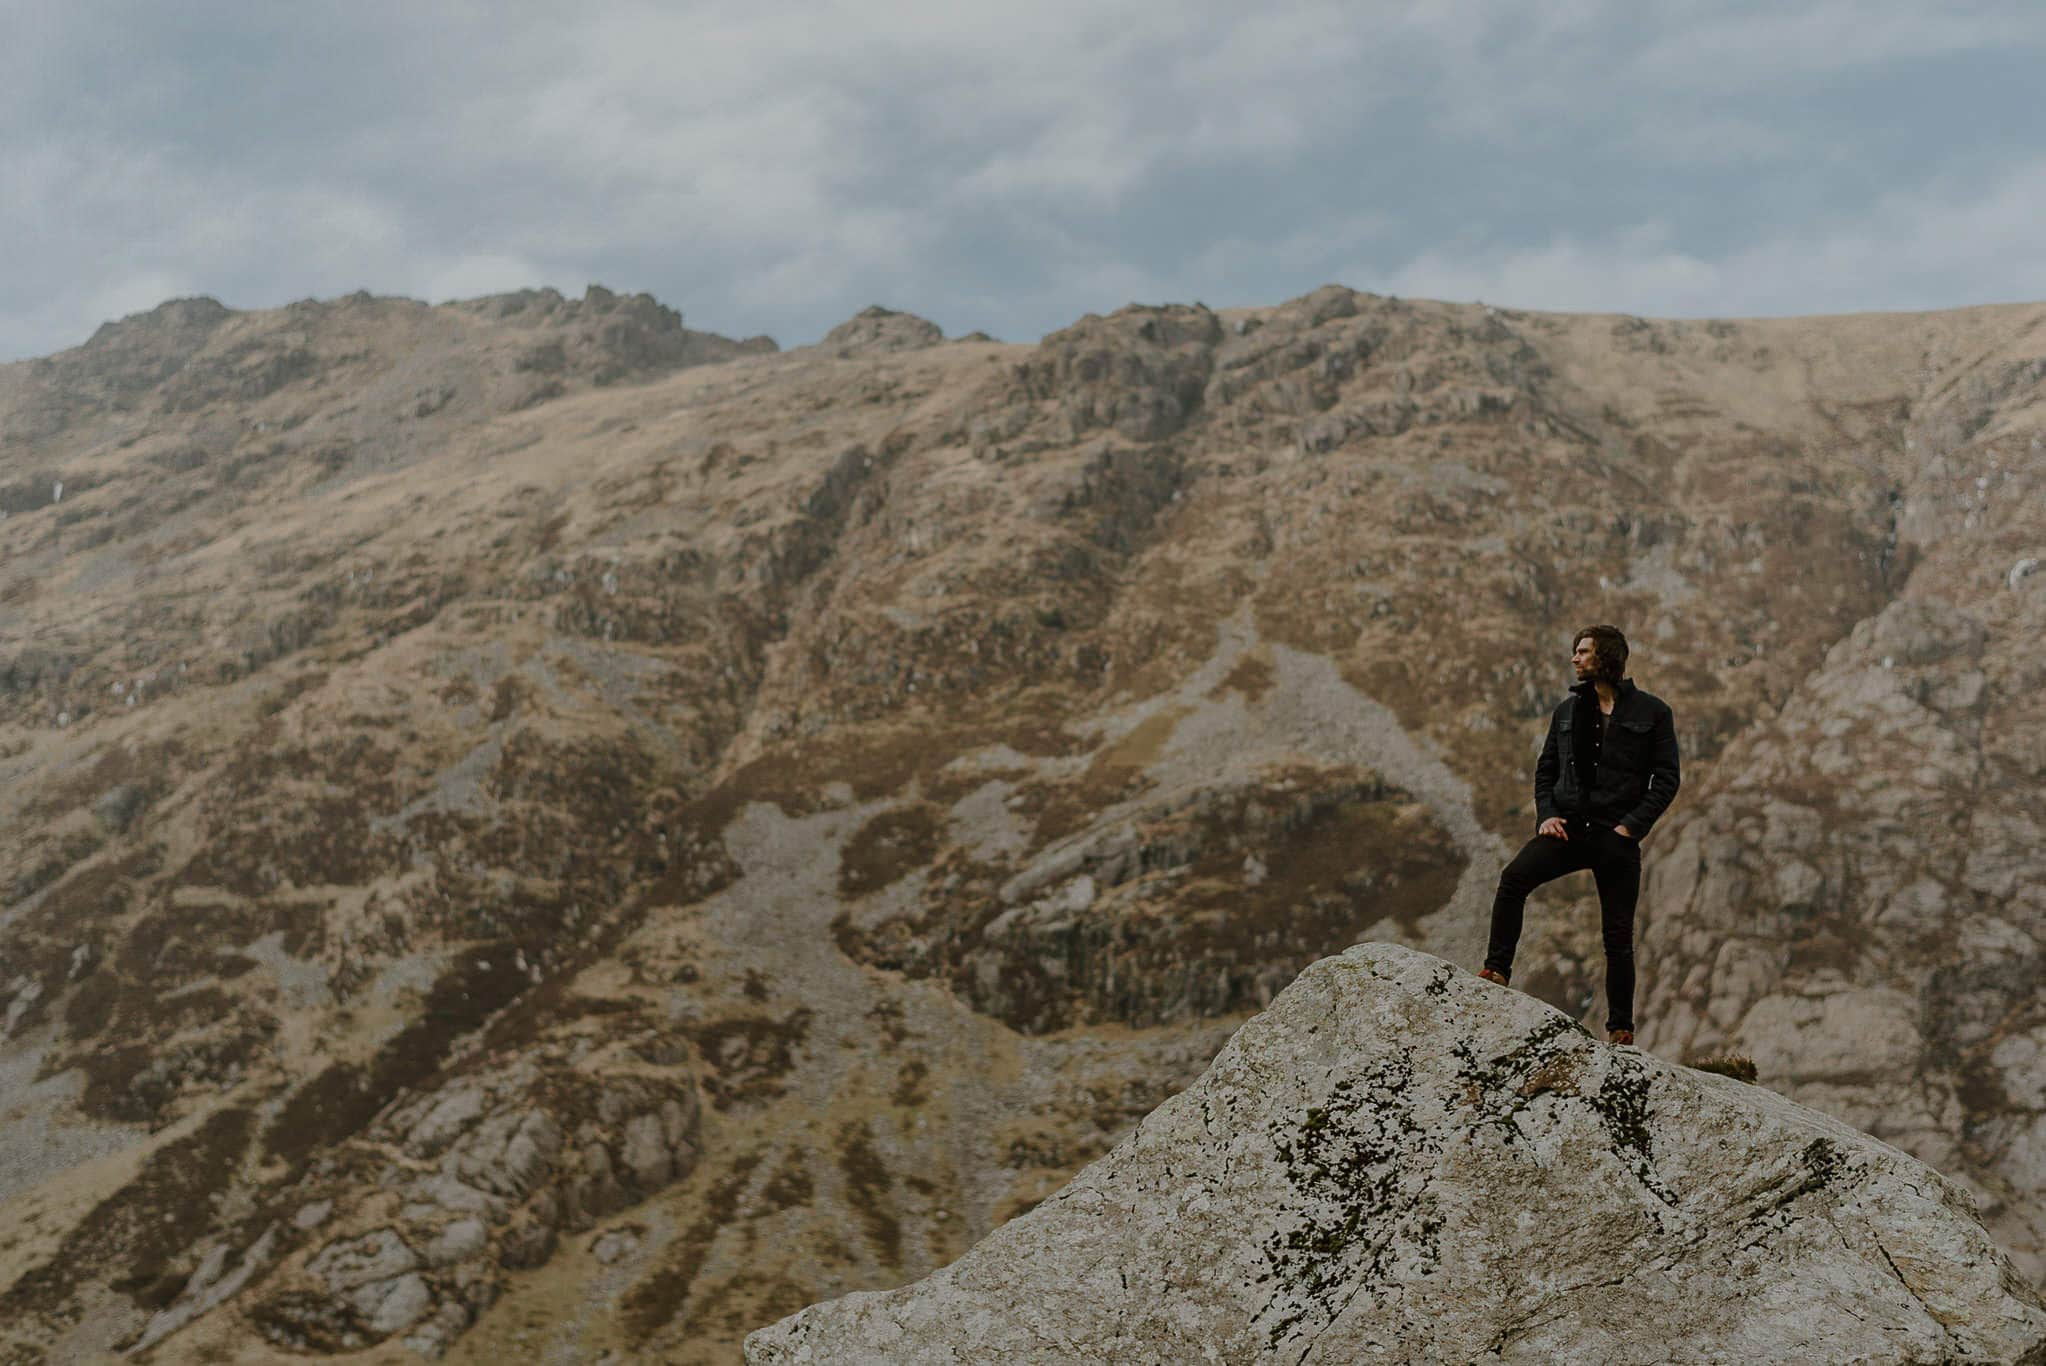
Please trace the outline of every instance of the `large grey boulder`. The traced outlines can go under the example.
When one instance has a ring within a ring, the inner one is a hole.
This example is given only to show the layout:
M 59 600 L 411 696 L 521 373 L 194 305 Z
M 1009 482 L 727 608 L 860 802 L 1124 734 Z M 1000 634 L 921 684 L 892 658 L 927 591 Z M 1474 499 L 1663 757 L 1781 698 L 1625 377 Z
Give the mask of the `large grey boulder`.
M 1770 1091 L 1598 1042 L 1558 1011 L 1412 949 L 1372 942 L 1316 963 L 1230 1041 L 1203 1076 L 1037 1209 L 1003 1226 L 947 1269 L 890 1293 L 860 1293 L 808 1308 L 746 1339 L 751 1363 L 1026 1361 L 1196 1362 L 1513 1361 L 2046 1361 L 2046 1308 L 1984 1232 L 1968 1194 L 1914 1158 Z

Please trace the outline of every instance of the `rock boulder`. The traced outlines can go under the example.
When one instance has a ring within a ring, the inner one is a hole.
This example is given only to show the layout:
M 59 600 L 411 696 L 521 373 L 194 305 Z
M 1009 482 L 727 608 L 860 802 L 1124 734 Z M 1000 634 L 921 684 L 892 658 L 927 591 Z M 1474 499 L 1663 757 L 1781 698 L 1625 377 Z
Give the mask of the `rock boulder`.
M 1316 963 L 1233 1038 L 1204 1075 L 1043 1205 L 1002 1227 L 950 1267 L 908 1287 L 817 1304 L 746 1339 L 747 1360 L 761 1366 L 830 1361 L 1113 1360 L 1120 1362 L 1434 1360 L 2046 1360 L 2046 1308 L 1984 1232 L 1968 1194 L 1913 1158 L 1767 1090 L 1600 1043 L 1562 1013 L 1412 949 L 1372 942 Z

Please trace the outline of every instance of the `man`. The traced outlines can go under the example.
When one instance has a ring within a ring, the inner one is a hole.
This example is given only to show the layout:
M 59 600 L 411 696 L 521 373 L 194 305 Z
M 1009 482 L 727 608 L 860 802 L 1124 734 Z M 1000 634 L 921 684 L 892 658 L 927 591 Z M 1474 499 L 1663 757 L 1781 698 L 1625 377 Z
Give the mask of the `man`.
M 1679 754 L 1671 708 L 1623 676 L 1629 648 L 1621 631 L 1607 624 L 1580 629 L 1573 641 L 1573 665 L 1578 682 L 1554 712 L 1533 779 L 1538 831 L 1501 873 L 1492 913 L 1489 945 L 1481 977 L 1503 985 L 1508 983 L 1528 894 L 1538 886 L 1583 868 L 1593 872 L 1599 897 L 1606 968 L 1608 1043 L 1633 1044 L 1633 923 L 1640 878 L 1639 843 L 1670 804 L 1680 785 Z

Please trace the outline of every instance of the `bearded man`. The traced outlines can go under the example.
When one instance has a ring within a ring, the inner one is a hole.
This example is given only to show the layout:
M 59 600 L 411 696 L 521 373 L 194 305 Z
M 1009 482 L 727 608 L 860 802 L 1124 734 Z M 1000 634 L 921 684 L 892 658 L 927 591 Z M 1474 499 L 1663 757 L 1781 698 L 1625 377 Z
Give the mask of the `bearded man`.
M 1488 950 L 1480 977 L 1505 986 L 1509 980 L 1528 894 L 1541 885 L 1584 868 L 1593 873 L 1599 898 L 1606 973 L 1608 1043 L 1633 1044 L 1633 923 L 1640 881 L 1640 842 L 1673 800 L 1680 784 L 1679 753 L 1671 707 L 1623 676 L 1629 651 L 1624 635 L 1613 625 L 1583 627 L 1573 639 L 1572 662 L 1578 682 L 1554 711 L 1534 775 L 1537 832 L 1502 871 L 1493 906 Z

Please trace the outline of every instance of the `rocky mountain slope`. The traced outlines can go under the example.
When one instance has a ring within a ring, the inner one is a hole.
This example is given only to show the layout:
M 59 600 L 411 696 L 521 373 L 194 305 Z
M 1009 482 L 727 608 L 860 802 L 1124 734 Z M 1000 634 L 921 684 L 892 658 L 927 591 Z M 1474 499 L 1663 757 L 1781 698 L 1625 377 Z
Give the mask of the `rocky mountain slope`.
M 1918 1160 L 1767 1090 L 1602 1044 L 1570 1018 L 1521 994 L 1487 988 L 1458 966 L 1396 945 L 1370 943 L 1316 963 L 1233 1038 L 1198 1082 L 1141 1120 L 1134 1132 L 1040 1207 L 1002 1227 L 950 1268 L 895 1292 L 863 1292 L 808 1309 L 747 1339 L 749 1363 L 1043 1361 L 1335 1363 L 1361 1361 L 2046 1361 L 2046 1306 L 1981 1228 L 1968 1196 Z
M 1528 770 L 1577 625 L 1614 620 L 1634 641 L 1633 677 L 1676 707 L 1687 783 L 1644 852 L 1641 1043 L 1670 1058 L 1728 1045 L 1755 1053 L 1767 1084 L 1924 1158 L 1970 1193 L 2025 1277 L 2046 1282 L 2046 1057 L 2041 840 L 2046 306 L 1751 322 L 1652 322 L 1392 300 L 1330 287 L 1273 308 L 1131 307 L 1021 346 L 943 336 L 923 320 L 871 309 L 813 348 L 712 338 L 645 297 L 532 293 L 437 307 L 367 296 L 250 314 L 186 300 L 105 328 L 83 348 L 0 372 L 0 1362 L 77 1359 L 142 1343 L 148 1360 L 262 1359 L 278 1350 L 730 1362 L 746 1332 L 818 1299 L 921 1277 L 1050 1193 L 1202 1070 L 1232 1031 L 1313 960 L 1369 937 L 1475 964 L 1496 872 L 1533 823 Z M 1514 983 L 1579 1019 L 1600 1011 L 1596 911 L 1587 878 L 1539 893 Z

